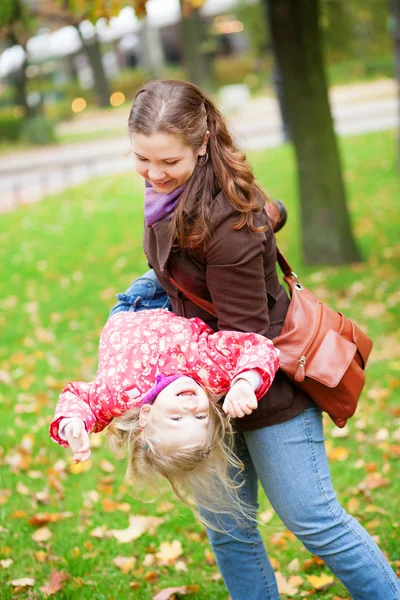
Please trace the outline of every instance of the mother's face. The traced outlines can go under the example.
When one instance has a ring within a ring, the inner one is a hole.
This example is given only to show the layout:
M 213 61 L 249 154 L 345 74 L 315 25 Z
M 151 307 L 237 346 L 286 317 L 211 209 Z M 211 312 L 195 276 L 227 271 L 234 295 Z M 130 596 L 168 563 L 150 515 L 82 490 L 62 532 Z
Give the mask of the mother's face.
M 137 133 L 132 134 L 131 141 L 135 168 L 137 172 L 149 182 L 157 192 L 168 194 L 188 181 L 194 171 L 198 157 L 205 155 L 209 133 L 207 132 L 204 142 L 197 152 L 193 151 L 192 147 L 184 144 L 177 136 L 165 133 L 159 133 L 148 136 Z

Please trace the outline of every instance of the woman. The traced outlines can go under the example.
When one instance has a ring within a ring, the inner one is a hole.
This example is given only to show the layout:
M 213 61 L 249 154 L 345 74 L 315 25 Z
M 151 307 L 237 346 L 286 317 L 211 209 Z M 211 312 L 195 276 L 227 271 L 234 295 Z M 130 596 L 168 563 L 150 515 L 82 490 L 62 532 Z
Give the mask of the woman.
M 242 154 L 234 144 L 221 115 L 212 102 L 196 87 L 184 81 L 150 82 L 137 93 L 129 116 L 129 126 L 136 171 L 146 180 L 144 251 L 157 279 L 151 272 L 134 284 L 113 311 L 146 308 L 140 303 L 169 306 L 161 288 L 167 292 L 173 312 L 186 317 L 199 316 L 215 330 L 233 330 L 259 333 L 271 339 L 279 334 L 289 305 L 289 300 L 277 277 L 275 239 L 264 206 L 266 200 Z M 277 515 L 312 553 L 323 559 L 335 575 L 341 580 L 355 600 L 400 600 L 400 584 L 379 548 L 358 522 L 341 508 L 333 490 L 324 446 L 321 412 L 308 397 L 293 385 L 279 370 L 270 390 L 260 401 L 257 410 L 237 421 L 237 453 L 245 465 L 244 484 L 241 489 L 242 499 L 256 511 L 259 479 Z M 242 527 L 231 519 L 207 513 L 206 518 L 217 526 L 207 532 L 220 569 L 232 600 L 277 600 L 279 596 L 275 577 L 255 522 L 249 520 L 248 526 Z M 176 286 L 213 303 L 219 318 L 214 317 L 184 296 Z

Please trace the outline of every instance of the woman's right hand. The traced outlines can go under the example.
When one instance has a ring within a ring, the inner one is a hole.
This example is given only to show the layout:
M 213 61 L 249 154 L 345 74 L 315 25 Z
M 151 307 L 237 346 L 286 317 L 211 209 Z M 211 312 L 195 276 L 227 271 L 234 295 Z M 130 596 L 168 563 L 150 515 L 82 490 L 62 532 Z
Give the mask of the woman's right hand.
M 78 418 L 74 418 L 66 425 L 64 433 L 73 454 L 74 463 L 83 462 L 89 459 L 91 453 L 90 448 L 89 436 L 82 420 Z

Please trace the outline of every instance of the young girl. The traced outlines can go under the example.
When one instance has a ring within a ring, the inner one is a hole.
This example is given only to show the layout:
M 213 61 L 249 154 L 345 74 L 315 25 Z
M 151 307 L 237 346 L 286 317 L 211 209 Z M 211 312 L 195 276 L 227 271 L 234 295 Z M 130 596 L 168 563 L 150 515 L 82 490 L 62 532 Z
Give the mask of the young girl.
M 186 319 L 163 309 L 141 312 L 120 312 L 110 318 L 101 335 L 99 347 L 99 364 L 96 380 L 91 383 L 70 383 L 61 394 L 50 430 L 51 438 L 63 446 L 71 448 L 76 462 L 86 460 L 90 457 L 89 433 L 101 431 L 114 420 L 111 432 L 117 437 L 116 446 L 129 442 L 128 475 L 143 479 L 154 473 L 167 477 L 177 495 L 182 496 L 179 490 L 193 487 L 192 492 L 204 496 L 203 505 L 215 504 L 215 488 L 223 482 L 227 488 L 234 488 L 227 475 L 228 464 L 238 463 L 230 454 L 226 438 L 230 428 L 227 416 L 240 418 L 257 408 L 257 401 L 269 388 L 278 367 L 278 352 L 270 341 L 257 334 L 225 331 L 216 333 L 198 318 Z M 223 405 L 224 419 L 215 402 L 225 394 Z

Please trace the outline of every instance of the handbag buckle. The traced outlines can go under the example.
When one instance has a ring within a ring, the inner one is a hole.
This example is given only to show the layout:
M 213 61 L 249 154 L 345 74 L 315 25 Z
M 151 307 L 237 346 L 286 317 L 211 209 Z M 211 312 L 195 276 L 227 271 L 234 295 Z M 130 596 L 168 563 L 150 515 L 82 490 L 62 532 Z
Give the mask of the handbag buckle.
M 295 286 L 297 290 L 302 291 L 304 289 L 300 282 L 298 281 L 298 277 L 296 273 L 292 271 L 291 274 L 294 277 L 295 281 L 294 286 Z

